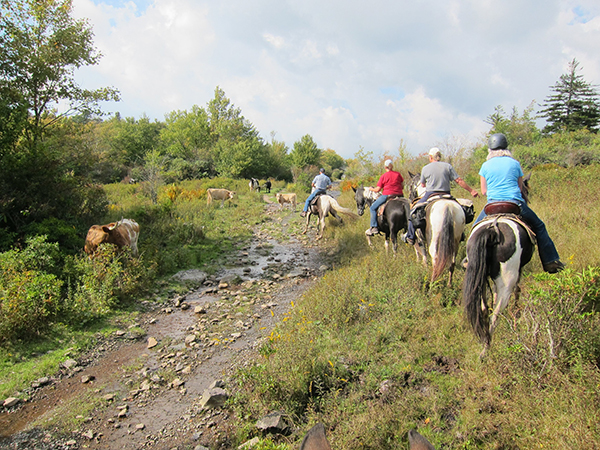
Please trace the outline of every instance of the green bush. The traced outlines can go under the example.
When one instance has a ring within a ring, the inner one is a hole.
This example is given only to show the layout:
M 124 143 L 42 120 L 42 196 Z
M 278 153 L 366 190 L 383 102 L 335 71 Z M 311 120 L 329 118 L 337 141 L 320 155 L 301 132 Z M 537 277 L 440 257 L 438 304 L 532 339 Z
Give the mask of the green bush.
M 63 320 L 73 323 L 84 323 L 108 313 L 117 306 L 132 300 L 137 296 L 143 295 L 150 286 L 155 266 L 145 267 L 142 257 L 133 259 L 128 248 L 122 253 L 117 253 L 116 247 L 109 245 L 100 245 L 93 258 L 85 256 L 75 256 L 68 259 L 65 265 L 65 277 L 71 281 L 65 300 L 62 305 L 61 311 Z
M 17 249 L 6 252 L 0 254 L 0 341 L 7 341 L 27 337 L 34 333 L 39 333 L 47 329 L 60 304 L 62 282 L 52 272 L 56 270 L 56 259 L 58 255 L 58 244 L 46 243 L 46 236 L 35 236 L 27 239 L 27 247 L 21 251 Z

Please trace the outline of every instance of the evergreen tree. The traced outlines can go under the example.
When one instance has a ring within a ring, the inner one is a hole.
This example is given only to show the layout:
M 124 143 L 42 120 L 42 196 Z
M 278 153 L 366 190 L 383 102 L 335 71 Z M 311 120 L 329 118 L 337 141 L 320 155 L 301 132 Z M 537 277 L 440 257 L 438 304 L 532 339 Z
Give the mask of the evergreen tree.
M 578 74 L 579 62 L 574 58 L 569 65 L 569 72 L 560 76 L 559 81 L 551 89 L 555 93 L 546 98 L 539 116 L 545 118 L 548 123 L 543 129 L 543 133 L 552 133 L 566 131 L 575 131 L 584 128 L 597 133 L 600 120 L 600 108 L 599 95 L 594 86 L 584 80 L 582 75 Z

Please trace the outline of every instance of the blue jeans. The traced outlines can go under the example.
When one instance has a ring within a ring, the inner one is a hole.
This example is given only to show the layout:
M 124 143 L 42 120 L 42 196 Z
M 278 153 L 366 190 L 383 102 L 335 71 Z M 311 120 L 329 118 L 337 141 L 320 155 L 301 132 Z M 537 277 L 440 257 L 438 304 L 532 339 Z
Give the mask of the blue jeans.
M 526 223 L 530 226 L 536 235 L 538 248 L 538 252 L 543 265 L 559 260 L 559 255 L 554 244 L 547 231 L 544 223 L 526 203 L 519 201 L 513 201 L 521 207 L 521 216 Z M 474 226 L 480 221 L 487 216 L 483 209 L 472 226 Z
M 409 217 L 408 223 L 408 227 L 406 235 L 407 239 L 409 239 L 413 241 L 415 240 L 415 230 L 414 226 L 412 222 Z M 435 194 L 439 194 L 441 192 L 430 191 L 429 192 L 425 192 L 421 198 L 415 205 L 415 207 L 419 204 L 425 203 L 431 195 Z
M 388 197 L 387 195 L 381 195 L 371 204 L 370 209 L 370 226 L 376 228 L 378 227 L 377 218 L 377 210 L 381 205 L 385 203 Z
M 326 189 L 315 189 L 309 196 L 306 200 L 305 203 L 303 211 L 307 213 L 309 206 L 310 203 L 317 195 L 326 193 Z

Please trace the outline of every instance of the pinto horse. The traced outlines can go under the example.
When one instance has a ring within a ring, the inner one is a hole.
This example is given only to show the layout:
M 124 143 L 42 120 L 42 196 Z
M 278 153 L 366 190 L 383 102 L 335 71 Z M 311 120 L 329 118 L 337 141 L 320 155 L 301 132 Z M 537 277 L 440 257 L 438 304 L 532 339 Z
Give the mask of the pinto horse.
M 498 315 L 507 307 L 510 295 L 514 292 L 516 302 L 521 291 L 518 285 L 523 267 L 531 260 L 536 240 L 515 214 L 501 214 L 487 217 L 475 225 L 467 241 L 467 264 L 463 287 L 463 304 L 466 316 L 475 334 L 485 346 L 479 356 L 483 357 L 491 344 L 492 335 L 497 324 Z M 493 310 L 490 314 L 487 298 L 489 287 L 488 278 L 493 281 Z
M 409 213 L 410 208 L 408 200 L 404 198 L 394 198 L 387 201 L 384 205 L 383 214 L 377 216 L 378 227 L 385 235 L 385 248 L 387 253 L 389 250 L 389 241 L 391 241 L 394 256 L 397 251 L 397 236 L 399 231 L 403 230 L 407 230 Z M 372 204 L 380 194 L 373 191 L 369 188 L 360 186 L 358 189 L 353 188 L 357 205 L 358 216 L 362 216 L 366 207 L 370 208 Z M 370 247 L 372 247 L 371 237 L 367 234 L 367 240 Z
M 319 220 L 316 240 L 320 240 L 323 236 L 323 232 L 325 227 L 325 218 L 330 214 L 334 217 L 341 223 L 343 223 L 342 218 L 337 214 L 340 213 L 353 217 L 359 217 L 349 209 L 341 206 L 336 199 L 331 196 L 326 194 L 323 194 L 316 197 L 309 207 L 307 216 L 306 217 L 306 225 L 302 234 L 306 234 L 310 223 L 310 219 L 312 215 L 318 216 Z
M 415 250 L 418 261 L 422 260 L 423 264 L 427 266 L 427 252 L 430 256 L 432 261 L 432 282 L 439 278 L 447 267 L 449 271 L 448 287 L 452 284 L 453 273 L 456 265 L 456 258 L 466 223 L 465 213 L 461 205 L 453 199 L 441 198 L 428 204 L 426 208 L 426 226 L 424 235 L 421 229 L 416 230 Z M 409 196 L 411 203 L 424 193 L 424 189 L 420 184 L 420 174 L 413 175 L 409 172 L 411 179 L 409 186 Z

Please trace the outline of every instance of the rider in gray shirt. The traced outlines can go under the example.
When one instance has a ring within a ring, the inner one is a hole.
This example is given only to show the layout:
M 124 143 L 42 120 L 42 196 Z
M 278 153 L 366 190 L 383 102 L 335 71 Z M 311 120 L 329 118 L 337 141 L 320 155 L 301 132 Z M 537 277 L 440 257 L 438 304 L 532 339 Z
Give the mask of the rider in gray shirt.
M 430 149 L 429 154 L 429 159 L 430 163 L 423 167 L 420 180 L 421 186 L 425 187 L 426 191 L 417 203 L 424 203 L 431 195 L 443 193 L 450 194 L 450 183 L 455 180 L 458 185 L 470 192 L 473 197 L 477 197 L 479 192 L 473 189 L 461 178 L 450 164 L 441 161 L 441 153 L 439 149 L 435 147 Z M 415 230 L 411 221 L 409 219 L 407 232 L 401 237 L 404 242 L 414 246 Z

